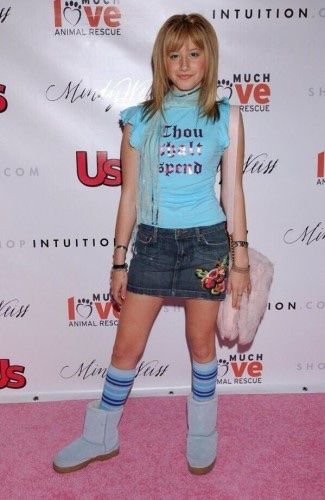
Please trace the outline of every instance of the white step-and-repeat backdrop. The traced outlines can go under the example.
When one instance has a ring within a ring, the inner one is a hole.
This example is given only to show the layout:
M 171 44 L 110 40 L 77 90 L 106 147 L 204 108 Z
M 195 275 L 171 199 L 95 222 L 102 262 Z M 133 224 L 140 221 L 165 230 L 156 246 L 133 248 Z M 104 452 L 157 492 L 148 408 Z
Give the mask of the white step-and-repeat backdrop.
M 108 293 L 108 277 L 112 254 L 115 218 L 121 185 L 119 111 L 144 99 L 151 80 L 150 58 L 153 42 L 159 27 L 171 14 L 197 12 L 206 16 L 216 29 L 220 42 L 219 96 L 227 95 L 233 103 L 241 105 L 246 131 L 246 152 L 243 166 L 250 244 L 268 256 L 275 263 L 275 276 L 265 317 L 254 342 L 249 346 L 223 344 L 217 336 L 219 364 L 218 389 L 222 393 L 324 392 L 325 356 L 324 318 L 325 314 L 324 273 L 325 225 L 324 221 L 325 161 L 324 113 L 325 109 L 324 53 L 325 41 L 325 7 L 322 1 L 276 1 L 164 0 L 147 1 L 117 0 L 0 0 L 0 147 L 1 212 L 0 253 L 0 401 L 5 402 L 78 398 L 90 398 L 100 394 L 112 349 L 118 318 L 111 305 Z M 190 362 L 184 334 L 184 312 L 181 303 L 166 302 L 155 324 L 143 357 L 139 362 L 133 395 L 187 394 L 190 388 Z

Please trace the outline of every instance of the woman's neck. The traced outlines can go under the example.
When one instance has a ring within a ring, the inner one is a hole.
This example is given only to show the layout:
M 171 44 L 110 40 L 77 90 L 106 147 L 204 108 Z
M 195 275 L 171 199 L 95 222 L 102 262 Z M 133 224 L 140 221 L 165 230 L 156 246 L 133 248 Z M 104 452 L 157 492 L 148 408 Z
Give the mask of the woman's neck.
M 185 96 L 190 95 L 199 91 L 201 87 L 200 85 L 199 85 L 194 88 L 190 90 L 181 90 L 175 87 L 174 86 L 171 90 L 171 93 L 176 96 Z

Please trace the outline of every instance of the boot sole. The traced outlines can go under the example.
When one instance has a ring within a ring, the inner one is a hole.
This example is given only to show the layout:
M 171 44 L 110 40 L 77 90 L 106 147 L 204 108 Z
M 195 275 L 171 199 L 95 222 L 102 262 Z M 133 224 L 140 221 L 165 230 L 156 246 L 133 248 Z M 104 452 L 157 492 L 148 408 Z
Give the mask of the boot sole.
M 205 474 L 209 472 L 213 469 L 216 460 L 214 460 L 211 464 L 205 467 L 201 468 L 192 467 L 188 462 L 188 468 L 191 473 L 197 475 L 201 475 Z
M 118 455 L 119 453 L 119 449 L 117 449 L 106 455 L 100 455 L 74 466 L 64 467 L 60 467 L 56 465 L 53 462 L 53 468 L 56 472 L 61 473 L 67 473 L 79 470 L 85 467 L 89 464 L 96 461 L 104 461 L 114 457 Z

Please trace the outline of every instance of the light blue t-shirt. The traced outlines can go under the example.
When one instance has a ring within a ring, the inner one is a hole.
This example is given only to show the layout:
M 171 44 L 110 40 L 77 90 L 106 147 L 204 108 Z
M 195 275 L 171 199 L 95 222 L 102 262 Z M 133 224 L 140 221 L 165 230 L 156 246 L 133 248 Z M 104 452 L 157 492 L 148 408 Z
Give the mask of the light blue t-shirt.
M 197 107 L 175 107 L 167 108 L 165 112 L 166 123 L 160 141 L 159 185 L 160 189 L 158 227 L 169 228 L 185 228 L 210 225 L 225 221 L 226 217 L 220 205 L 215 193 L 216 170 L 224 151 L 229 145 L 228 129 L 230 104 L 228 98 L 223 98 L 219 103 L 220 120 L 214 122 L 210 119 L 198 117 Z M 146 122 L 142 120 L 143 105 L 128 107 L 121 114 L 122 123 L 131 123 L 130 145 L 140 151 L 140 163 L 141 161 L 141 148 Z M 149 222 L 139 220 L 144 223 Z

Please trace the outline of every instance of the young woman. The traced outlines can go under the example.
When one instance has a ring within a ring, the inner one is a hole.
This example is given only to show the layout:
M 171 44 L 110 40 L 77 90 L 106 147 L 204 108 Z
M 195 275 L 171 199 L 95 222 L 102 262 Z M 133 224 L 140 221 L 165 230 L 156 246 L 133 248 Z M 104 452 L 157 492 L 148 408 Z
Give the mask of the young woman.
M 88 404 L 83 435 L 58 453 L 53 461 L 56 472 L 69 472 L 79 469 L 96 460 L 104 460 L 119 454 L 118 424 L 136 372 L 135 368 L 144 351 L 151 328 L 166 296 L 184 297 L 186 318 L 186 332 L 192 363 L 192 390 L 187 400 L 188 433 L 187 438 L 187 459 L 189 470 L 196 474 L 204 474 L 212 469 L 216 458 L 217 436 L 216 428 L 217 414 L 216 382 L 218 367 L 215 342 L 215 325 L 220 301 L 224 300 L 226 291 L 232 294 L 233 305 L 239 309 L 242 294 L 250 292 L 249 267 L 247 250 L 245 205 L 242 184 L 242 168 L 244 152 L 244 134 L 241 114 L 239 128 L 233 240 L 235 260 L 229 275 L 228 268 L 229 244 L 226 229 L 225 215 L 216 198 L 214 190 L 217 166 L 222 160 L 222 169 L 227 168 L 225 152 L 229 145 L 228 127 L 230 106 L 227 98 L 217 101 L 217 79 L 218 47 L 216 35 L 210 23 L 201 14 L 173 15 L 161 27 L 153 48 L 153 79 L 150 98 L 142 104 L 128 108 L 121 113 L 124 126 L 121 150 L 123 182 L 116 223 L 115 245 L 111 275 L 111 297 L 121 309 L 120 319 L 110 364 L 108 370 L 101 401 L 94 401 Z M 135 238 L 129 272 L 125 262 L 126 254 L 133 231 Z

